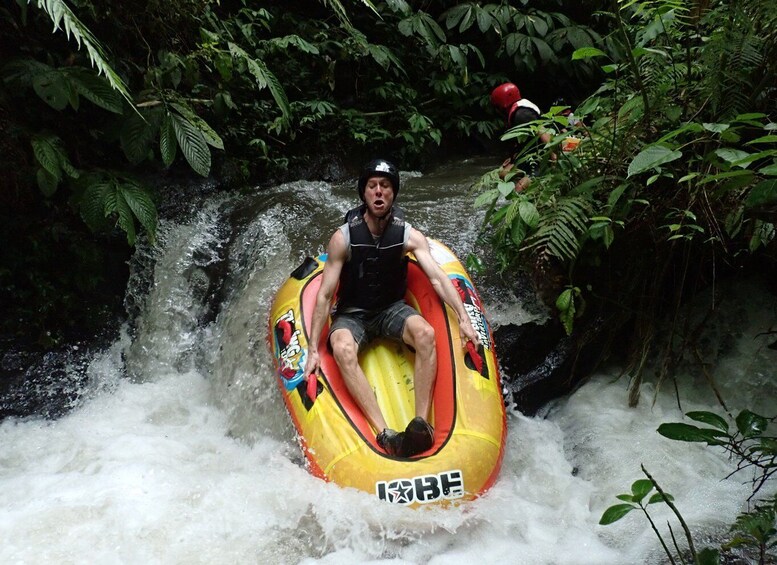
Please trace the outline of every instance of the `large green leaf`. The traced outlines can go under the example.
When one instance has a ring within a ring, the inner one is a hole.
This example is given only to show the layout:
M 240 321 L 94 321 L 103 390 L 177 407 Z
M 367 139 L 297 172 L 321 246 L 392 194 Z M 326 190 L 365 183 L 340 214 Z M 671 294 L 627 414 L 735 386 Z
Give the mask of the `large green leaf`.
M 201 132 L 206 142 L 213 147 L 223 150 L 224 146 L 221 137 L 211 128 L 209 124 L 197 114 L 187 105 L 180 103 L 174 102 L 170 105 L 183 116 L 188 121 Z
M 172 118 L 169 113 L 165 113 L 160 129 L 160 139 L 159 143 L 161 156 L 164 164 L 169 167 L 173 162 L 176 155 L 177 143 Z
M 151 145 L 156 135 L 159 124 L 161 114 L 159 108 L 155 110 L 144 112 L 143 116 L 137 113 L 132 113 L 124 122 L 120 135 L 120 144 L 127 158 L 131 163 L 136 164 L 140 163 L 151 155 Z
M 479 30 L 484 35 L 494 23 L 494 19 L 492 15 L 487 11 L 478 5 L 475 5 L 476 15 Z
M 751 190 L 745 201 L 745 207 L 750 208 L 767 204 L 777 201 L 777 179 L 768 179 L 770 180 L 765 180 L 754 186 Z
M 510 231 L 510 236 L 512 241 L 517 247 L 521 246 L 525 238 L 527 231 L 525 223 L 519 218 L 513 218 Z
M 650 498 L 647 503 L 648 505 L 657 503 L 662 502 L 666 502 L 673 501 L 674 497 L 670 494 L 666 493 L 654 493 Z
M 90 31 L 75 15 L 66 3 L 62 0 L 36 0 L 37 7 L 45 11 L 50 18 L 56 30 L 63 29 L 67 37 L 76 39 L 79 49 L 82 45 L 85 47 L 92 65 L 108 80 L 112 88 L 116 90 L 132 105 L 132 99 L 122 80 L 116 72 L 107 62 L 102 47 Z
M 539 222 L 540 215 L 535 205 L 530 200 L 522 200 L 519 205 L 519 212 L 520 216 L 530 229 L 536 228 Z
M 732 164 L 745 159 L 751 154 L 741 150 L 730 148 L 721 148 L 714 151 L 718 156 L 725 161 Z
M 556 60 L 555 54 L 550 46 L 543 40 L 532 36 L 531 40 L 542 62 L 552 62 Z
M 652 491 L 654 487 L 652 482 L 647 479 L 641 479 L 634 482 L 631 487 L 634 502 L 638 503 L 648 494 Z
M 600 49 L 593 47 L 582 47 L 575 50 L 572 55 L 572 61 L 576 60 L 585 59 L 596 57 L 607 57 L 606 53 Z
M 482 193 L 475 199 L 474 206 L 475 208 L 479 208 L 492 205 L 499 197 L 499 191 L 496 189 L 492 189 Z
M 113 193 L 109 193 L 108 198 L 111 201 L 115 195 L 115 211 L 117 215 L 117 225 L 126 233 L 127 241 L 130 246 L 134 246 L 136 239 L 136 230 L 135 223 L 132 211 L 129 205 L 126 201 L 122 192 L 117 190 Z
M 38 168 L 36 175 L 37 184 L 42 194 L 49 199 L 56 191 L 60 181 L 44 168 Z
M 599 522 L 599 525 L 609 525 L 619 520 L 633 510 L 637 508 L 636 506 L 629 504 L 620 504 L 609 507 L 603 514 Z
M 75 67 L 67 70 L 67 74 L 77 92 L 96 105 L 111 112 L 118 114 L 122 114 L 122 99 L 120 95 L 103 76 L 101 77 L 86 69 Z
M 762 434 L 766 429 L 768 425 L 768 419 L 764 417 L 747 410 L 743 410 L 736 418 L 737 430 L 746 438 L 754 437 Z
M 178 114 L 174 113 L 171 116 L 176 138 L 184 156 L 193 170 L 202 176 L 207 177 L 210 171 L 211 161 L 211 154 L 206 142 L 200 130 L 186 119 Z
M 73 93 L 71 85 L 64 77 L 61 73 L 54 69 L 48 72 L 39 74 L 34 77 L 32 81 L 32 85 L 34 90 L 39 97 L 50 106 L 56 110 L 60 111 L 64 109 L 71 100 Z
M 114 223 L 126 233 L 128 243 L 134 246 L 137 235 L 135 220 L 139 221 L 153 242 L 157 221 L 157 211 L 149 192 L 135 181 L 115 176 L 109 173 L 103 173 L 92 176 L 78 203 L 81 215 L 87 225 L 96 232 L 111 227 L 107 219 Z
M 702 428 L 688 424 L 682 423 L 666 423 L 660 425 L 657 431 L 660 435 L 676 441 L 695 442 L 699 443 L 702 442 L 712 445 L 721 445 L 724 443 L 721 439 L 728 435 L 724 432 L 717 430 Z
M 112 183 L 101 180 L 99 181 L 90 183 L 85 190 L 79 201 L 79 210 L 82 218 L 89 228 L 94 231 L 98 231 L 106 225 L 105 201 L 107 193 L 112 189 Z
M 682 152 L 678 150 L 674 150 L 661 145 L 650 145 L 635 156 L 628 168 L 628 177 L 659 167 L 659 166 L 676 160 L 682 157 Z
M 123 199 L 134 215 L 152 239 L 154 238 L 157 222 L 157 210 L 149 192 L 139 185 L 133 182 L 124 182 L 118 185 L 119 190 Z
M 56 181 L 56 183 L 60 182 L 62 172 L 60 164 L 60 154 L 61 150 L 57 147 L 56 140 L 59 138 L 49 135 L 41 135 L 31 137 L 31 144 L 36 159 L 43 169 L 49 173 Z
M 259 89 L 269 88 L 270 92 L 283 115 L 284 123 L 289 124 L 291 110 L 285 92 L 280 83 L 273 73 L 271 73 L 263 61 L 252 57 L 245 51 L 236 44 L 229 42 L 228 44 L 230 52 L 236 58 L 244 61 L 250 73 L 254 78 Z
M 705 411 L 694 411 L 686 413 L 686 415 L 693 420 L 708 424 L 727 433 L 730 427 L 725 419 L 713 413 Z
M 460 4 L 453 7 L 446 12 L 445 24 L 448 30 L 455 28 L 460 23 L 471 8 L 471 5 L 465 4 Z

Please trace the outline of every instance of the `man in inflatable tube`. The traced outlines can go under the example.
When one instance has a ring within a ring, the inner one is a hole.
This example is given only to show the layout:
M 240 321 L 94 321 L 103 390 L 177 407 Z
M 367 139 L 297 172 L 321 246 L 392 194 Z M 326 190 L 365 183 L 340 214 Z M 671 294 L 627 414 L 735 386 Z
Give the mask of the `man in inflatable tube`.
M 314 308 L 305 373 L 310 378 L 319 368 L 318 344 L 339 282 L 338 302 L 329 333 L 328 342 L 348 390 L 378 434 L 376 438 L 379 446 L 392 456 L 409 457 L 427 450 L 433 445 L 433 429 L 428 420 L 437 368 L 434 329 L 419 313 L 404 301 L 407 282 L 407 252 L 412 252 L 440 298 L 453 309 L 458 317 L 463 345 L 469 340 L 477 347 L 479 340 L 454 286 L 432 257 L 426 237 L 404 220 L 404 213 L 393 204 L 400 188 L 399 170 L 391 163 L 381 158 L 367 164 L 358 181 L 358 191 L 362 205 L 348 212 L 343 225 L 332 235 L 327 248 L 328 254 Z M 416 351 L 414 371 L 415 417 L 401 433 L 388 428 L 374 393 L 358 362 L 358 352 L 376 336 L 387 336 L 401 340 Z

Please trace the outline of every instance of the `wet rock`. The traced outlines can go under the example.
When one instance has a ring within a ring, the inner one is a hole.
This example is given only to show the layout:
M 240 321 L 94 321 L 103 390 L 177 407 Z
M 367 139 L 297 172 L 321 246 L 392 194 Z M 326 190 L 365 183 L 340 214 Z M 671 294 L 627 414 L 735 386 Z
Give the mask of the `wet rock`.
M 553 319 L 543 323 L 531 322 L 520 325 L 508 324 L 495 329 L 494 336 L 502 370 L 503 385 L 507 404 L 527 415 L 534 415 L 550 401 L 569 393 L 578 385 L 590 369 L 591 351 L 586 350 L 584 355 L 580 355 L 581 349 L 578 336 L 567 336 L 559 322 Z
M 70 345 L 60 349 L 45 351 L 37 351 L 14 348 L 0 353 L 0 421 L 9 417 L 43 417 L 53 419 L 64 415 L 77 405 L 84 392 L 89 362 L 94 355 L 95 351 L 79 345 Z

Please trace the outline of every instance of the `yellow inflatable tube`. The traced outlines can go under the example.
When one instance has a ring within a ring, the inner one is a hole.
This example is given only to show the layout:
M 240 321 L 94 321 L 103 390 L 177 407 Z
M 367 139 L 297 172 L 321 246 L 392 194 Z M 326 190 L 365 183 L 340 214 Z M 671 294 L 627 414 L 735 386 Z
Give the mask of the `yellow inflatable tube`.
M 438 364 L 431 419 L 436 434 L 431 450 L 409 459 L 388 456 L 377 444 L 373 430 L 349 394 L 326 343 L 328 325 L 324 330 L 320 344 L 321 368 L 314 401 L 307 393 L 304 369 L 312 314 L 326 255 L 306 260 L 279 289 L 271 309 L 269 339 L 282 396 L 294 423 L 311 473 L 326 480 L 365 491 L 391 503 L 418 506 L 432 503 L 447 504 L 473 499 L 491 486 L 497 477 L 503 456 L 506 428 L 505 412 L 492 334 L 477 293 L 463 266 L 449 249 L 435 240 L 429 240 L 432 255 L 454 284 L 481 339 L 480 351 L 474 352 L 462 347 L 456 315 L 439 298 L 410 253 L 406 301 L 418 310 L 435 329 Z M 389 426 L 401 430 L 414 416 L 413 376 L 414 354 L 404 344 L 383 338 L 374 342 L 360 354 L 360 361 Z

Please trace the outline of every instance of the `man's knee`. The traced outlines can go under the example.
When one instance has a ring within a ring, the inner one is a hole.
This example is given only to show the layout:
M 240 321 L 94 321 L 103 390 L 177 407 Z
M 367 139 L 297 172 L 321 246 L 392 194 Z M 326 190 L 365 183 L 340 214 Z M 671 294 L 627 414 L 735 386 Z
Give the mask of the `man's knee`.
M 414 348 L 419 351 L 434 349 L 435 345 L 435 330 L 423 317 L 418 316 L 408 319 L 407 324 L 407 329 Z
M 334 332 L 330 337 L 330 345 L 336 362 L 340 366 L 351 364 L 356 362 L 358 354 L 358 348 L 352 334 L 346 330 L 339 330 Z

